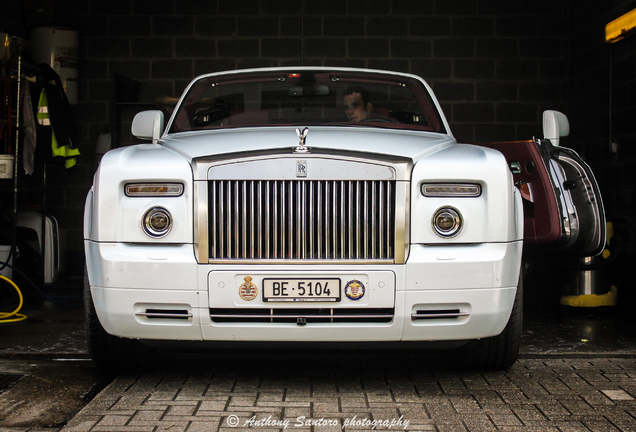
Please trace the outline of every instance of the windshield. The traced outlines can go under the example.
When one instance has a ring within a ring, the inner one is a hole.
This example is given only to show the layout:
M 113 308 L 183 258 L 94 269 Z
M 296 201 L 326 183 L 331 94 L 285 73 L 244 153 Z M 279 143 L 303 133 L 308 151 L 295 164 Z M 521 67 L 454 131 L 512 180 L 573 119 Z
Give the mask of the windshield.
M 425 86 L 419 81 L 410 77 L 357 71 L 319 71 L 303 70 L 299 72 L 279 71 L 254 71 L 245 73 L 203 77 L 194 82 L 183 99 L 174 117 L 169 133 L 199 130 L 245 126 L 316 125 L 360 125 L 445 132 L 444 127 L 436 108 Z

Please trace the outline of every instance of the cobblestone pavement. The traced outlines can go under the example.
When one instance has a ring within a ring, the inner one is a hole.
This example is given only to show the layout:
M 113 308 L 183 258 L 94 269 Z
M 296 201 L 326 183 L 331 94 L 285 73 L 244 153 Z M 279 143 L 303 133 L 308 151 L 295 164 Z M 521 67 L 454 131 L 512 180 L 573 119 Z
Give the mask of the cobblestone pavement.
M 427 431 L 636 431 L 636 358 L 523 358 L 506 372 L 483 372 L 456 368 L 443 357 L 432 361 L 420 353 L 345 352 L 332 354 L 314 353 L 297 355 L 292 353 L 270 356 L 255 354 L 233 359 L 189 359 L 166 364 L 151 372 L 120 375 L 64 428 L 63 432 L 96 431 L 237 431 L 242 430 L 343 431 L 392 430 Z

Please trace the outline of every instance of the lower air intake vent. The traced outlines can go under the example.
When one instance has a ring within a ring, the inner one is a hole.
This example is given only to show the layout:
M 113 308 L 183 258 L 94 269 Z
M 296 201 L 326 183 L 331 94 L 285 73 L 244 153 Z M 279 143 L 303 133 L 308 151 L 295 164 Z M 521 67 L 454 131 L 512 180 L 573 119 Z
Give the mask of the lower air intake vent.
M 450 309 L 446 310 L 416 310 L 412 315 L 412 320 L 424 320 L 447 319 L 459 318 L 462 317 L 469 316 L 469 313 L 463 313 L 458 309 Z
M 210 310 L 210 316 L 213 322 L 222 323 L 246 323 L 251 322 L 274 323 L 291 323 L 302 325 L 309 323 L 358 323 L 387 323 L 393 321 L 394 313 L 394 308 L 349 308 L 295 309 L 280 309 L 258 308 L 228 309 L 216 308 Z

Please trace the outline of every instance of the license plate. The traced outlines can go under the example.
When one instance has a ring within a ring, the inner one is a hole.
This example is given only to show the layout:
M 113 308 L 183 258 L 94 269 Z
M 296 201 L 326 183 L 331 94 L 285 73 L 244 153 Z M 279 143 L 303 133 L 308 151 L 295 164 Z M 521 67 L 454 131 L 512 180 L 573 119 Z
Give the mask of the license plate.
M 294 302 L 315 301 L 340 302 L 340 278 L 290 278 L 288 279 L 263 279 L 263 301 L 278 302 Z

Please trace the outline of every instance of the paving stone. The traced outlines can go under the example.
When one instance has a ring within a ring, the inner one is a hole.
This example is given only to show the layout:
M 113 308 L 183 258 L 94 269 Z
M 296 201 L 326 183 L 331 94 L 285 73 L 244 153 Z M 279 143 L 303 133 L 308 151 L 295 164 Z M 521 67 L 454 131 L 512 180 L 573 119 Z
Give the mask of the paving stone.
M 358 370 L 333 368 L 333 364 L 307 372 L 292 370 L 266 368 L 267 372 L 238 373 L 227 366 L 220 371 L 182 368 L 175 372 L 169 370 L 149 372 L 141 375 L 121 375 L 63 428 L 63 432 L 132 431 L 254 431 L 285 430 L 279 427 L 255 427 L 253 421 L 271 419 L 288 422 L 288 431 L 342 431 L 342 425 L 349 421 L 346 431 L 364 431 L 372 429 L 369 422 L 390 422 L 401 418 L 407 422 L 409 431 L 498 432 L 514 431 L 543 432 L 636 432 L 636 360 L 618 358 L 584 359 L 550 358 L 545 359 L 521 359 L 511 370 L 499 372 L 454 371 L 444 367 L 424 372 L 418 365 L 393 367 L 388 363 L 381 368 L 371 364 Z M 375 430 L 402 430 L 378 423 Z M 331 424 L 326 420 L 337 420 L 337 424 Z
M 137 411 L 133 416 L 131 421 L 156 421 L 160 419 L 164 414 L 164 412 L 162 411 L 150 411 L 147 410 L 143 411 Z

